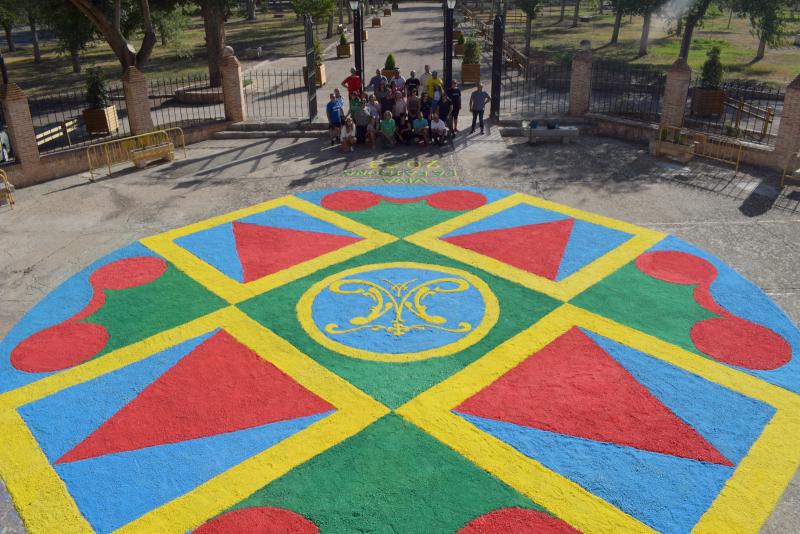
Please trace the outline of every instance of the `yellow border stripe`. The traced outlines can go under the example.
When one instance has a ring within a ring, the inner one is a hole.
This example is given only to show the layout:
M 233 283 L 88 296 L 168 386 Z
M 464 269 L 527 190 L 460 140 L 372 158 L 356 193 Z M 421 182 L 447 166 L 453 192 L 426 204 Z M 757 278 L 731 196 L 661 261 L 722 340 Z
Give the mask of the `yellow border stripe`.
M 182 271 L 231 304 L 235 304 L 315 272 L 323 268 L 365 253 L 397 240 L 394 236 L 376 230 L 338 214 L 301 199 L 289 196 L 273 200 L 248 208 L 213 218 L 178 229 L 142 239 L 140 242 L 175 265 Z M 294 209 L 358 235 L 365 239 L 289 268 L 248 283 L 241 283 L 229 277 L 173 242 L 176 239 L 275 208 L 282 206 L 286 206 Z

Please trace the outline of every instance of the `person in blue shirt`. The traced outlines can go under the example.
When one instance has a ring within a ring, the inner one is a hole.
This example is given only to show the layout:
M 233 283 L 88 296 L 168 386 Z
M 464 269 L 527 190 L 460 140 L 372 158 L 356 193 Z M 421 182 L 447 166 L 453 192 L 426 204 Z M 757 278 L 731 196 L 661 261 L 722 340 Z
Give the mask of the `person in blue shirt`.
M 331 140 L 331 146 L 339 142 L 341 133 L 341 129 L 344 117 L 344 110 L 341 101 L 337 99 L 335 94 L 331 93 L 329 102 L 326 106 L 326 112 L 329 125 L 329 129 Z

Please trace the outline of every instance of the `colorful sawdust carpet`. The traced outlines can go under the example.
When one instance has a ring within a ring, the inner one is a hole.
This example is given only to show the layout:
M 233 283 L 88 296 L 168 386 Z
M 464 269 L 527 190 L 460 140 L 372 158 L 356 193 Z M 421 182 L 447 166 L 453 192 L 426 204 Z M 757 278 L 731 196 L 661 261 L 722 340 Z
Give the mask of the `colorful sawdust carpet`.
M 673 237 L 524 195 L 489 189 L 386 186 L 312 192 L 283 198 L 146 239 L 97 262 L 54 291 L 19 323 L 0 345 L 0 473 L 28 529 L 33 532 L 500 532 L 755 532 L 765 521 L 800 463 L 800 332 L 760 290 L 715 258 Z

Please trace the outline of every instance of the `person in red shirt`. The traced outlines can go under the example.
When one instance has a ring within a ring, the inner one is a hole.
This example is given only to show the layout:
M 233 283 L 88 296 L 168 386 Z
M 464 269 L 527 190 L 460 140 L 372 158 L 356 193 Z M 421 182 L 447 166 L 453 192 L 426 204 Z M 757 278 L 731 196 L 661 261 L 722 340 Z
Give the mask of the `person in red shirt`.
M 351 75 L 344 80 L 341 85 L 347 88 L 349 94 L 355 93 L 360 94 L 362 89 L 362 84 L 361 79 L 357 72 L 354 68 L 351 68 Z

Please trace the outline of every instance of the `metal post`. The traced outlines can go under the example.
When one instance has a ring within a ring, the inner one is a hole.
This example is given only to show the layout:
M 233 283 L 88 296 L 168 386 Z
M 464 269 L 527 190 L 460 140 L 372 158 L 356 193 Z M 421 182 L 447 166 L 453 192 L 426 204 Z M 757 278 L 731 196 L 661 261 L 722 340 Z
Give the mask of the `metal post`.
M 499 120 L 503 63 L 503 45 L 505 21 L 503 17 L 499 14 L 494 18 L 493 39 L 492 82 L 491 93 L 491 98 L 490 117 L 494 120 Z
M 453 9 L 447 8 L 445 22 L 445 50 L 444 59 L 445 63 L 444 68 L 444 81 L 445 89 L 449 91 L 452 84 L 453 64 Z
M 309 120 L 313 121 L 317 116 L 317 86 L 316 63 L 316 54 L 314 48 L 314 24 L 311 16 L 305 15 L 304 20 L 306 54 L 307 82 L 308 98 L 308 106 Z
M 359 8 L 353 11 L 354 17 L 355 49 L 355 68 L 361 80 L 362 88 L 363 90 L 364 77 L 363 54 L 363 42 L 362 38 L 363 34 L 363 23 L 360 6 Z

